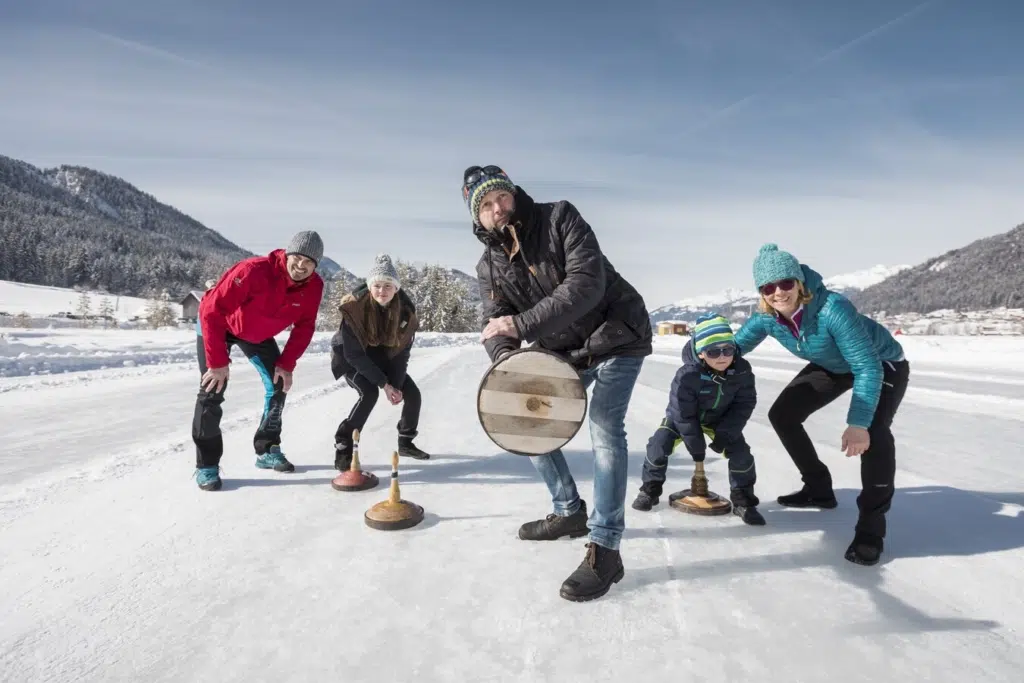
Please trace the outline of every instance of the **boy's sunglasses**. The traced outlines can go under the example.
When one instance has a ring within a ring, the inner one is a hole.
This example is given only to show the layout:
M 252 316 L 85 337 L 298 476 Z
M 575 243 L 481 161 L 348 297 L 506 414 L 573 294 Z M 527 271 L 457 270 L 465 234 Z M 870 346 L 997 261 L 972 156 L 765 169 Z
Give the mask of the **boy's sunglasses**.
M 765 296 L 771 296 L 777 289 L 781 289 L 783 291 L 789 291 L 793 289 L 796 284 L 796 280 L 792 279 L 786 279 L 776 282 L 768 283 L 762 286 L 759 291 Z
M 726 345 L 724 346 L 719 346 L 706 349 L 702 352 L 705 357 L 713 359 L 716 359 L 722 356 L 727 357 L 732 357 L 735 352 L 735 347 L 732 345 Z

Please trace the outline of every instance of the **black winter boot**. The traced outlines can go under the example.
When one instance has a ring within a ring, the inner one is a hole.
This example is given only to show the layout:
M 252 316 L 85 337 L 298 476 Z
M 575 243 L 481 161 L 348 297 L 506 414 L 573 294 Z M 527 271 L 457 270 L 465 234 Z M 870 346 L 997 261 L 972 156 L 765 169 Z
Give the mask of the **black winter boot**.
M 745 524 L 756 526 L 761 526 L 766 524 L 766 520 L 756 507 L 750 507 L 746 506 L 734 505 L 732 513 L 740 518 Z
M 730 499 L 733 505 L 732 513 L 740 518 L 745 524 L 757 526 L 765 525 L 766 521 L 762 515 L 756 508 L 760 501 L 754 493 L 752 485 L 747 487 L 732 488 L 730 492 Z
M 853 563 L 866 566 L 870 566 L 876 564 L 879 560 L 884 547 L 884 542 L 882 538 L 868 534 L 858 532 L 845 553 L 845 559 Z
M 563 583 L 560 590 L 560 596 L 567 600 L 578 602 L 593 600 L 606 594 L 613 583 L 620 581 L 624 575 L 624 569 L 619 550 L 612 550 L 591 542 L 586 544 L 587 554 L 579 566 Z
M 652 494 L 642 489 L 641 489 L 632 504 L 632 508 L 639 511 L 650 511 L 654 506 L 658 504 L 660 496 Z
M 799 491 L 786 495 L 780 496 L 776 499 L 780 505 L 787 507 L 802 508 L 815 507 L 825 509 L 833 509 L 837 507 L 838 503 L 832 491 L 830 491 L 824 496 L 813 496 L 809 490 L 805 487 Z
M 400 456 L 404 457 L 408 457 L 420 460 L 430 459 L 430 455 L 417 447 L 413 442 L 412 438 L 406 437 L 399 437 L 399 447 L 398 451 Z
M 524 540 L 533 540 L 538 541 L 557 540 L 566 536 L 570 538 L 576 538 L 589 534 L 589 529 L 587 525 L 588 517 L 585 501 L 581 501 L 580 509 L 575 513 L 569 516 L 561 516 L 554 514 L 550 514 L 543 520 L 532 521 L 522 525 L 519 530 L 519 539 Z
M 353 456 L 353 446 L 350 441 L 346 444 L 340 443 L 335 445 L 335 469 L 342 472 L 348 471 L 351 467 Z

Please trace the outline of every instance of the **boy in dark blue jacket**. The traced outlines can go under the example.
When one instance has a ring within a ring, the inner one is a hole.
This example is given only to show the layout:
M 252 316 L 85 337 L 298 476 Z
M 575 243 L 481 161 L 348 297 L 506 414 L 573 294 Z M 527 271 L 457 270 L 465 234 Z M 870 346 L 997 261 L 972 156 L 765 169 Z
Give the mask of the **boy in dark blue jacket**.
M 756 474 L 753 456 L 742 432 L 756 405 L 755 379 L 750 364 L 740 356 L 729 322 L 721 315 L 708 314 L 698 318 L 691 339 L 682 352 L 683 364 L 676 373 L 671 389 L 666 415 L 655 434 L 649 439 L 640 492 L 632 505 L 635 510 L 647 511 L 657 504 L 663 491 L 668 459 L 681 440 L 695 462 L 704 461 L 706 452 L 705 435 L 711 438 L 710 449 L 727 457 L 733 512 L 747 524 L 763 525 L 766 521 L 756 508 L 759 502 L 754 493 Z

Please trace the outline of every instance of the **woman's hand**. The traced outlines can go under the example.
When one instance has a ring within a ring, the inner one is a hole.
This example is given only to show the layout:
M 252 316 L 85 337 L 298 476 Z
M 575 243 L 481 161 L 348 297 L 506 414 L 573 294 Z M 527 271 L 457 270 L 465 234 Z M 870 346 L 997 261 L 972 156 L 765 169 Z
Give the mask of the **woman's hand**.
M 860 427 L 848 426 L 842 436 L 841 450 L 846 452 L 847 457 L 858 456 L 864 453 L 870 446 L 870 436 L 868 430 Z
M 387 398 L 392 405 L 396 405 L 402 401 L 403 397 L 402 392 L 396 389 L 391 384 L 385 384 L 384 391 Z

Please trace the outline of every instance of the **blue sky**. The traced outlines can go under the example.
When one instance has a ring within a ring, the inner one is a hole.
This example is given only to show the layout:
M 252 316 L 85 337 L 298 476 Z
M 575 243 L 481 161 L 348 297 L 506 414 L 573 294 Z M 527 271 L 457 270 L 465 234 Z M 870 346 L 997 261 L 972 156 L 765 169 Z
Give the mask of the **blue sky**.
M 358 274 L 380 250 L 408 260 L 439 262 L 471 272 L 481 252 L 459 192 L 462 170 L 472 164 L 498 163 L 538 201 L 570 199 L 591 223 L 612 263 L 641 289 L 650 307 L 730 286 L 750 287 L 750 263 L 761 243 L 774 240 L 828 276 L 883 264 L 914 263 L 1024 222 L 1024 51 L 1019 47 L 1024 3 L 1001 0 L 832 0 L 735 0 L 655 2 L 358 2 L 235 0 L 37 0 L 0 3 L 0 152 L 42 166 L 81 164 L 120 176 L 258 253 L 280 246 L 300 228 L 321 231 L 330 256 Z

